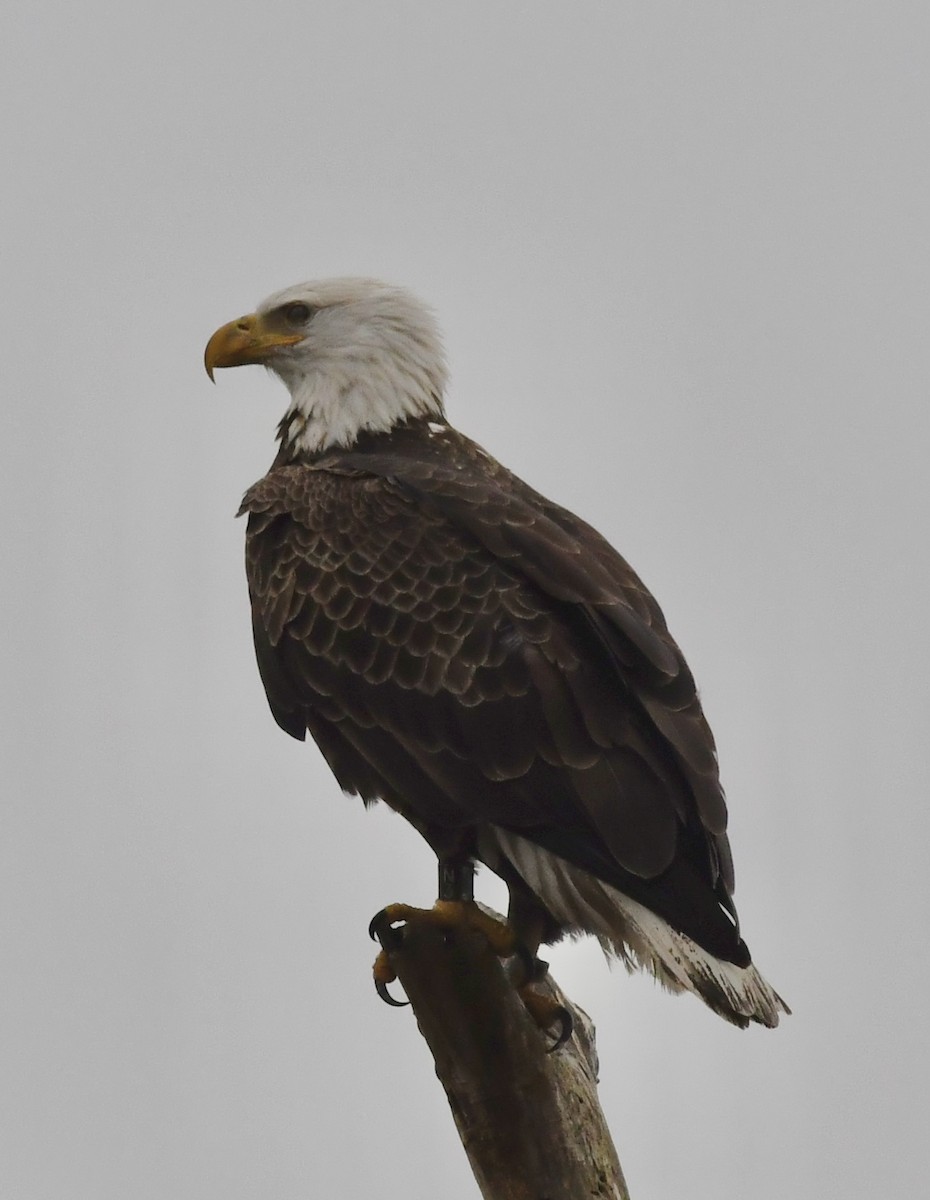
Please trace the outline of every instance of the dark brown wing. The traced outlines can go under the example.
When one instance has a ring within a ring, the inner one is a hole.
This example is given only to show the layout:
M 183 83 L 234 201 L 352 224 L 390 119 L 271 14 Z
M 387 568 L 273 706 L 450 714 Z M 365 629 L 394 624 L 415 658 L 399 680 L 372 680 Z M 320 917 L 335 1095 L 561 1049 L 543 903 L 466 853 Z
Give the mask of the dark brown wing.
M 577 608 L 617 670 L 614 679 L 644 711 L 685 774 L 705 828 L 713 835 L 724 835 L 727 816 L 713 736 L 700 705 L 694 680 L 654 598 L 624 558 L 590 525 L 540 495 L 460 433 L 450 429 L 428 440 L 412 429 L 407 440 L 395 434 L 391 451 L 368 450 L 344 456 L 343 463 L 398 479 L 410 495 L 442 512 L 457 528 L 468 531 L 497 561 L 514 565 L 523 576 L 549 597 Z M 732 864 L 725 846 L 724 874 L 729 891 L 733 889 Z
M 247 557 L 258 658 L 272 710 L 281 725 L 297 737 L 309 728 L 343 787 L 370 799 L 381 796 L 424 830 L 476 828 L 487 822 L 520 832 L 645 902 L 717 953 L 732 955 L 737 938 L 719 908 L 732 882 L 713 742 L 698 703 L 692 679 L 653 599 L 624 561 L 589 527 L 532 492 L 472 444 L 450 431 L 439 438 L 392 436 L 312 464 L 279 465 L 247 494 L 243 507 L 250 512 Z

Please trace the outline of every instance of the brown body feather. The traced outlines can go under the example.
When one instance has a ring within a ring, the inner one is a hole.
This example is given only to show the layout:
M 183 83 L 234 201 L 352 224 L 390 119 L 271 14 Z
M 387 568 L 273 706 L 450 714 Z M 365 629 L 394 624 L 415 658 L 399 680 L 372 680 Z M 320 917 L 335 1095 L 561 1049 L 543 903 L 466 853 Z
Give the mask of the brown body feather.
M 715 957 L 742 967 L 749 963 L 730 899 L 734 880 L 714 744 L 689 671 L 653 598 L 626 562 L 587 524 L 538 495 L 461 434 L 415 421 L 384 435 L 362 437 L 354 448 L 294 459 L 282 452 L 270 473 L 247 492 L 247 563 L 257 655 L 269 702 L 279 725 L 299 739 L 309 729 L 343 788 L 369 801 L 380 797 L 412 821 L 441 854 L 457 850 L 480 857 L 484 831 L 495 827 L 515 833 L 639 902 Z M 540 896 L 522 895 L 545 911 L 547 936 L 559 936 L 562 924 Z M 485 855 L 513 889 L 525 890 L 507 862 Z

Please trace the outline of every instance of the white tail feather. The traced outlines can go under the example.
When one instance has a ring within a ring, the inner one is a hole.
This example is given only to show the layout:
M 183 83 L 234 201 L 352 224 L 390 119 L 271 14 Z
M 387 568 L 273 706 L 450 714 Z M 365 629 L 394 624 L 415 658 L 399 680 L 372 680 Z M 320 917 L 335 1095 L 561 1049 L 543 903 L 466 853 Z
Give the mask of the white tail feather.
M 718 1014 L 743 1028 L 752 1020 L 773 1028 L 779 1023 L 779 1013 L 791 1011 L 753 965 L 741 967 L 711 955 L 683 933 L 677 932 L 662 918 L 614 888 L 521 836 L 494 826 L 488 831 L 500 851 L 549 911 L 570 932 L 595 934 L 609 956 L 619 957 L 630 971 L 640 967 L 648 970 L 672 992 L 693 991 Z

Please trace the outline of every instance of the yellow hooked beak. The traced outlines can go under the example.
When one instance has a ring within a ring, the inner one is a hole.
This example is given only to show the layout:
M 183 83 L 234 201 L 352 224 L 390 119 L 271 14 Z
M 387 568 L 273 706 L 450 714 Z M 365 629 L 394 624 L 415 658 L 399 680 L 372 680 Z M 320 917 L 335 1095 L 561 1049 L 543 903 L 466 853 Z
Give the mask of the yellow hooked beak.
M 251 364 L 264 363 L 279 348 L 293 345 L 302 340 L 303 334 L 284 330 L 269 323 L 263 315 L 249 314 L 222 326 L 212 335 L 205 348 L 204 363 L 208 375 L 213 382 L 215 369 Z

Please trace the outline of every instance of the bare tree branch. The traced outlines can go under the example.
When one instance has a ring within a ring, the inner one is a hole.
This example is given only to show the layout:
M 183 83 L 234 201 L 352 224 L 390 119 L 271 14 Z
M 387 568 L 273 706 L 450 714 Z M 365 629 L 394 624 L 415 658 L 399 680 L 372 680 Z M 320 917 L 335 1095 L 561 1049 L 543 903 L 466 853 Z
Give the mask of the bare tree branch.
M 570 1040 L 555 1053 L 547 1054 L 547 1040 L 527 1013 L 504 968 L 480 933 L 469 929 L 442 930 L 424 923 L 410 922 L 396 944 L 388 946 L 391 962 L 410 1000 L 421 1031 L 430 1048 L 458 1130 L 484 1200 L 630 1200 L 620 1166 L 597 1096 L 593 1028 L 588 1018 L 549 983 L 539 985 L 574 1014 L 575 1029 Z

